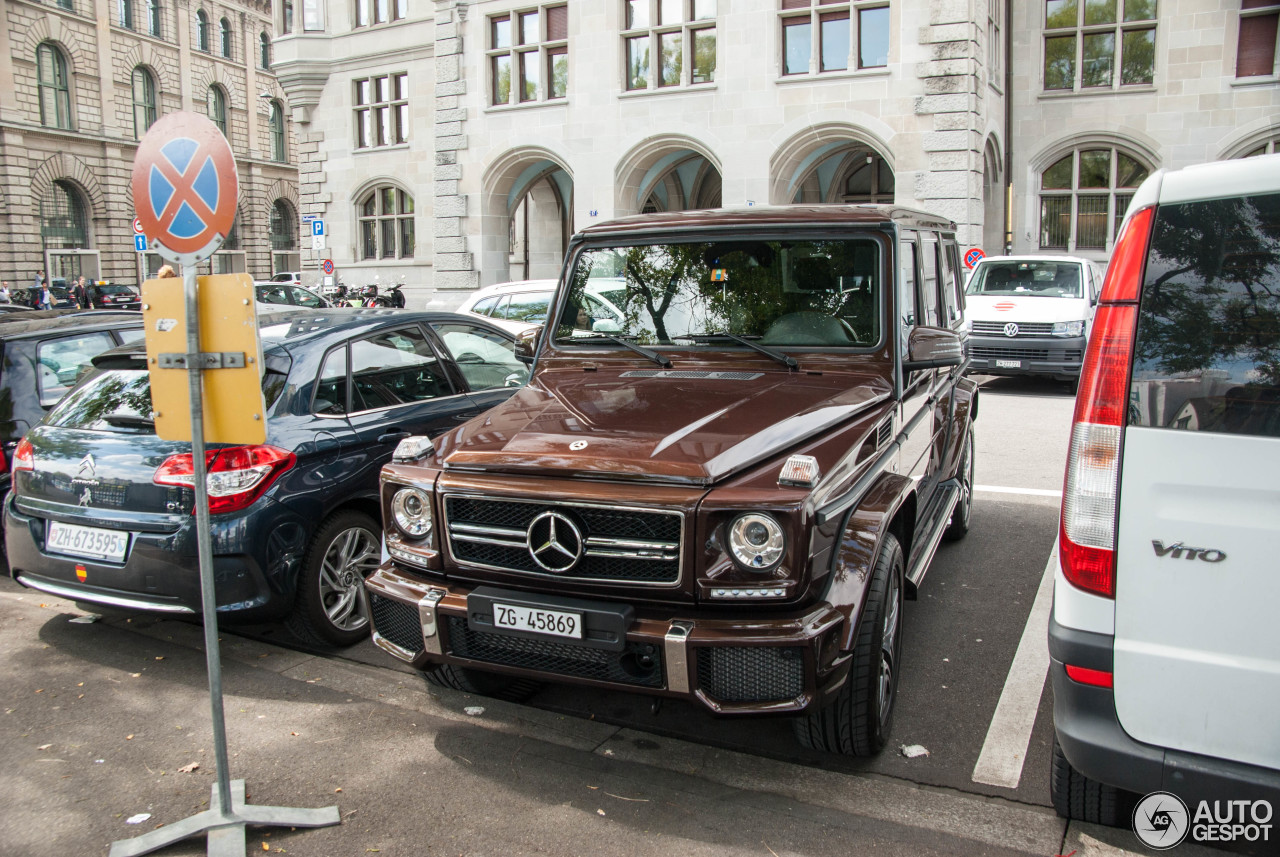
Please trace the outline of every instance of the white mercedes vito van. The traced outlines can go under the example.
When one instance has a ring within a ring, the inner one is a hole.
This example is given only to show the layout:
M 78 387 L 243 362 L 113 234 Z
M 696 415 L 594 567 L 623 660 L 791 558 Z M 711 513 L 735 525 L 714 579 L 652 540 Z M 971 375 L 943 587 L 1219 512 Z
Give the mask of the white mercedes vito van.
M 971 273 L 966 286 L 966 315 L 971 325 L 969 373 L 999 375 L 1038 375 L 1076 383 L 1103 278 L 1092 261 L 1074 256 L 996 256 L 982 259 Z
M 1155 173 L 1138 188 L 1131 202 L 1104 282 L 1077 396 L 1064 490 L 1054 603 L 1049 635 L 1055 730 L 1051 791 L 1055 807 L 1063 816 L 1114 825 L 1130 825 L 1144 842 L 1170 848 L 1178 836 L 1205 843 L 1239 835 L 1256 854 L 1280 851 L 1280 154 Z

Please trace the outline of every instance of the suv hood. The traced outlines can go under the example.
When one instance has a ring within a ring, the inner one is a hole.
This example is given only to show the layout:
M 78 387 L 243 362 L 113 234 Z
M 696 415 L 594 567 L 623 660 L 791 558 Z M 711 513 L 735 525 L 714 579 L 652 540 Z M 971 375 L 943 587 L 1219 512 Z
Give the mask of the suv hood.
M 478 469 L 555 476 L 589 476 L 708 485 L 790 448 L 854 416 L 892 393 L 888 380 L 877 375 L 846 373 L 801 374 L 769 371 L 713 371 L 587 370 L 579 369 L 545 370 L 506 402 L 437 441 L 438 455 L 446 469 Z
M 1092 315 L 1093 309 L 1084 298 L 1072 298 L 1041 296 L 1003 296 L 965 295 L 965 317 L 971 321 L 1016 322 L 1033 322 L 1048 323 L 1085 320 Z

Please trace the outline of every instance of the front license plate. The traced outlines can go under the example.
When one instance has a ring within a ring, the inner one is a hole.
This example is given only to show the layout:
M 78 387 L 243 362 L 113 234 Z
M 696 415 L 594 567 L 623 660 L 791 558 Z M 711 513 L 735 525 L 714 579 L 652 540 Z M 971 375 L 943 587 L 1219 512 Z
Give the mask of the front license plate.
M 996 367 L 999 368 L 1015 369 L 1022 368 L 1022 361 L 1018 360 L 1007 360 L 997 359 L 995 362 Z
M 46 541 L 46 549 L 50 552 L 60 553 L 80 557 L 122 562 L 128 550 L 129 533 L 50 521 Z
M 495 602 L 493 605 L 494 627 L 562 637 L 579 639 L 583 637 L 582 627 L 582 618 L 580 614 L 553 610 L 534 608 Z

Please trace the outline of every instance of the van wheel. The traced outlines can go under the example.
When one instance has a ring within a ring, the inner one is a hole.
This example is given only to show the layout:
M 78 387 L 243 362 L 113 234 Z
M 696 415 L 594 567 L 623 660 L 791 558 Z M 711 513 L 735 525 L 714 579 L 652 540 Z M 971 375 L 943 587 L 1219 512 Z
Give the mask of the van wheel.
M 854 756 L 872 756 L 886 745 L 892 720 L 901 659 L 904 559 L 896 536 L 886 533 L 875 567 L 866 603 L 861 615 L 849 676 L 831 705 L 793 721 L 794 732 L 800 744 L 809 749 Z
M 1126 827 L 1130 822 L 1130 817 L 1138 795 L 1090 779 L 1073 768 L 1063 752 L 1055 734 L 1053 744 L 1050 788 L 1052 802 L 1058 814 L 1066 818 L 1115 827 Z
M 524 702 L 541 688 L 541 683 L 528 679 L 523 679 L 461 667 L 450 664 L 438 664 L 421 671 L 425 681 L 433 686 L 515 702 Z
M 964 451 L 957 473 L 960 484 L 960 497 L 954 509 L 949 523 L 942 537 L 950 542 L 962 539 L 968 532 L 972 507 L 972 501 L 974 478 L 974 464 L 975 452 L 974 427 L 970 424 Z
M 377 569 L 381 559 L 381 530 L 370 517 L 360 512 L 348 510 L 333 515 L 321 526 L 308 550 L 298 582 L 297 601 L 285 623 L 292 633 L 308 643 L 348 646 L 370 636 L 364 580 Z

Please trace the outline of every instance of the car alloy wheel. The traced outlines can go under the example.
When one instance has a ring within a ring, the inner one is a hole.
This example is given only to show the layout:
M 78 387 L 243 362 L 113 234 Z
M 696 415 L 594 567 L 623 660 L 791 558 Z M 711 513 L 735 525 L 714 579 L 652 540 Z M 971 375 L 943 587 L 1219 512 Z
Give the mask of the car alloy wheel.
M 367 626 L 367 613 L 363 582 L 380 564 L 380 543 L 361 527 L 353 527 L 338 533 L 330 543 L 324 554 L 320 572 L 320 596 L 326 614 L 335 627 L 344 631 L 356 631 Z
M 370 635 L 367 598 L 362 582 L 377 569 L 381 559 L 381 529 L 370 516 L 356 510 L 342 510 L 329 517 L 318 529 L 313 537 L 297 581 L 297 599 L 293 610 L 286 618 L 286 625 L 302 641 L 315 645 L 349 646 Z

